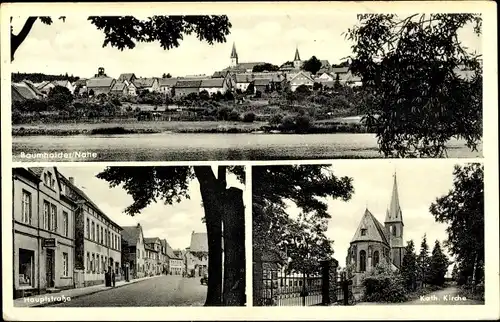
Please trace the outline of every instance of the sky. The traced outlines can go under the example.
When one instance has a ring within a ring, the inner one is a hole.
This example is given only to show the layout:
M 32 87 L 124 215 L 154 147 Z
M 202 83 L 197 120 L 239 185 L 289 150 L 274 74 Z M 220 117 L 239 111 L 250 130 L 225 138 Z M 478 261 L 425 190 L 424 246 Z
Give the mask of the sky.
M 75 185 L 84 191 L 109 218 L 121 226 L 134 226 L 140 223 L 145 237 L 156 237 L 165 238 L 174 249 L 184 249 L 189 246 L 192 231 L 199 232 L 206 232 L 205 224 L 201 220 L 204 215 L 198 181 L 196 179 L 191 182 L 188 189 L 191 199 L 184 199 L 179 204 L 165 205 L 160 201 L 145 208 L 139 215 L 133 216 L 127 215 L 123 212 L 126 207 L 132 204 L 133 200 L 122 187 L 109 188 L 108 182 L 95 177 L 105 168 L 101 166 L 67 167 L 62 166 L 57 169 L 66 177 L 74 177 Z M 244 185 L 239 182 L 234 175 L 228 174 L 227 178 L 228 186 L 244 189 Z M 213 167 L 214 173 L 217 173 L 215 167 Z
M 392 194 L 394 172 L 396 173 L 400 203 L 404 225 L 403 232 L 404 245 L 410 240 L 414 241 L 417 254 L 419 251 L 422 238 L 426 233 L 430 253 L 434 246 L 435 240 L 442 242 L 447 239 L 446 224 L 435 222 L 433 215 L 429 211 L 429 207 L 437 198 L 447 194 L 453 187 L 453 168 L 455 164 L 464 164 L 453 160 L 416 160 L 409 162 L 399 162 L 395 160 L 372 160 L 368 162 L 361 160 L 336 160 L 330 170 L 337 176 L 347 176 L 353 179 L 354 194 L 349 202 L 327 198 L 328 211 L 331 216 L 328 225 L 327 236 L 334 241 L 334 258 L 339 261 L 340 267 L 344 267 L 348 248 L 367 207 L 383 225 Z M 297 207 L 291 206 L 287 211 L 293 216 L 298 213 Z M 453 269 L 451 264 L 449 270 Z M 449 256 L 449 251 L 445 250 Z
M 258 62 L 263 61 L 279 65 L 294 58 L 295 49 L 298 47 L 302 61 L 314 55 L 318 58 L 328 60 L 332 63 L 340 63 L 344 57 L 351 55 L 351 43 L 341 34 L 355 25 L 357 21 L 354 13 L 335 12 L 297 15 L 295 11 L 294 14 L 251 15 L 239 14 L 228 15 L 232 27 L 226 43 L 210 45 L 205 42 L 198 41 L 195 36 L 186 36 L 179 47 L 166 51 L 161 48 L 158 43 L 138 44 L 134 49 L 121 51 L 110 47 L 102 47 L 104 34 L 98 30 L 83 16 L 68 16 L 64 22 L 55 18 L 53 24 L 49 26 L 37 21 L 27 38 L 17 50 L 12 67 L 12 72 L 40 72 L 48 74 L 67 74 L 87 78 L 97 73 L 97 68 L 102 66 L 109 76 L 117 78 L 121 73 L 132 72 L 139 77 L 160 77 L 164 72 L 175 76 L 198 75 L 203 74 L 210 75 L 217 71 L 229 66 L 231 49 L 234 41 L 239 57 L 239 62 Z M 464 45 L 479 52 L 481 47 L 481 38 L 474 35 L 471 28 L 466 28 L 459 36 Z M 25 17 L 14 17 L 12 22 L 14 34 L 20 30 L 25 21 Z

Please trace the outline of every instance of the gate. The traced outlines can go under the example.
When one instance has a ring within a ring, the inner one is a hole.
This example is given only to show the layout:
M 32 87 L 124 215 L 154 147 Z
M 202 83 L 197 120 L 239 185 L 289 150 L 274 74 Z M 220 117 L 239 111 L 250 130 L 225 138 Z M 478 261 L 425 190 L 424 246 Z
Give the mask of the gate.
M 323 299 L 322 295 L 323 283 L 322 276 L 318 274 L 309 276 L 305 274 L 297 273 L 287 273 L 283 270 L 264 270 L 263 275 L 262 290 L 257 290 L 262 300 L 263 305 L 270 306 L 302 306 L 321 305 Z

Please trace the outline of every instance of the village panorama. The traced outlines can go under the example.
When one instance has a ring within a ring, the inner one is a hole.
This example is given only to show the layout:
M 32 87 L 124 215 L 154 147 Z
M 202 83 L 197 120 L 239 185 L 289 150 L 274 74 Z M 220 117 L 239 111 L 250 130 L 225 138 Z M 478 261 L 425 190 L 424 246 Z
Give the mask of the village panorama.
M 482 130 L 470 124 L 473 128 L 464 135 L 456 132 L 460 122 L 476 119 L 480 96 L 475 92 L 466 97 L 456 97 L 457 103 L 449 107 L 459 120 L 438 118 L 442 125 L 437 125 L 438 137 L 420 137 L 428 132 L 424 111 L 437 101 L 425 102 L 426 81 L 416 85 L 412 79 L 399 83 L 408 85 L 401 97 L 388 97 L 385 101 L 394 100 L 394 110 L 398 104 L 423 104 L 407 113 L 418 113 L 414 116 L 397 115 L 398 119 L 390 120 L 391 107 L 382 106 L 379 86 L 360 66 L 360 56 L 337 58 L 332 63 L 324 53 L 315 55 L 306 43 L 288 42 L 289 54 L 283 53 L 280 63 L 270 63 L 265 60 L 253 61 L 251 52 L 238 50 L 238 38 L 227 45 L 227 67 L 201 75 L 174 75 L 160 69 L 155 77 L 145 77 L 125 66 L 115 75 L 109 75 L 106 65 L 95 65 L 93 71 L 80 75 L 49 75 L 34 72 L 12 73 L 12 128 L 14 160 L 42 161 L 181 160 L 258 160 L 340 158 L 415 157 L 482 157 Z M 451 73 L 448 80 L 432 74 L 420 75 L 451 91 L 450 86 L 466 86 L 476 92 L 481 76 L 482 61 L 479 55 L 454 58 L 451 65 L 442 66 L 439 61 L 450 58 L 436 57 L 435 66 L 422 66 L 421 70 L 436 70 L 436 75 Z M 399 123 L 408 119 L 415 119 L 410 123 L 420 127 L 398 135 Z M 399 73 L 397 68 L 390 71 L 379 70 L 380 76 L 392 81 L 391 73 Z M 463 119 L 460 104 L 471 106 L 468 117 Z M 416 152 L 406 152 L 406 146 L 416 146 Z M 85 157 L 73 154 L 76 150 L 86 152 Z M 402 73 L 396 77 L 417 77 Z M 420 58 L 412 57 L 418 67 Z M 389 61 L 394 53 L 386 53 Z M 385 133 L 390 133 L 391 138 L 384 138 Z M 351 40 L 355 52 L 356 41 Z M 437 52 L 442 44 L 435 44 Z M 360 18 L 359 27 L 365 22 Z M 460 42 L 452 46 L 462 46 Z

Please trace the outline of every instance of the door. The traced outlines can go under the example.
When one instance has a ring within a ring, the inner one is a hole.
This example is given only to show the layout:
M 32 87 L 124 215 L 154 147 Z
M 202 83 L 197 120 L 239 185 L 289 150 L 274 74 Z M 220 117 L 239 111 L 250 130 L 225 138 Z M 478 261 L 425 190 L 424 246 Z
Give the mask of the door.
M 55 272 L 54 265 L 54 251 L 51 249 L 46 249 L 46 274 L 47 288 L 51 288 L 54 287 Z

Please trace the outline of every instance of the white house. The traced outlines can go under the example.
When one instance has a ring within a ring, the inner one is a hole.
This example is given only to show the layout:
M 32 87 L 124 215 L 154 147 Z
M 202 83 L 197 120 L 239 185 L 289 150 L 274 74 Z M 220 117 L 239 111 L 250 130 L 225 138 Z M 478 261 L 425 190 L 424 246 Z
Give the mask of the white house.
M 150 92 L 160 92 L 160 88 L 158 78 L 138 78 L 133 81 L 133 82 L 137 89 L 138 90 L 147 90 Z
M 295 74 L 289 74 L 289 84 L 291 91 L 295 91 L 299 86 L 304 85 L 312 89 L 314 84 L 314 80 L 309 72 L 301 71 Z

